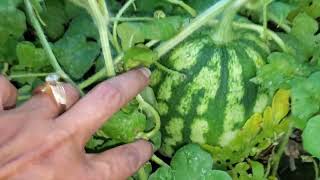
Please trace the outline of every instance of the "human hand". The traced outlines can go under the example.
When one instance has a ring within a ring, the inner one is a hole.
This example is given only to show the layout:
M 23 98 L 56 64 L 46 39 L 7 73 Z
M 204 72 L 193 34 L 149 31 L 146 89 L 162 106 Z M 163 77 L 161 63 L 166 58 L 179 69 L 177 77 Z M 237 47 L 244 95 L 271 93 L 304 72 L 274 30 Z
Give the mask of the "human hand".
M 125 179 L 130 176 L 152 156 L 152 147 L 150 143 L 142 140 L 129 144 L 117 147 L 100 154 L 86 154 L 83 147 L 92 135 L 105 121 L 108 118 L 139 93 L 148 83 L 149 73 L 144 69 L 140 69 L 131 71 L 101 83 L 80 100 L 77 91 L 71 86 L 67 84 L 63 85 L 66 92 L 67 102 L 67 111 L 60 115 L 59 108 L 52 98 L 46 94 L 39 94 L 35 95 L 24 104 L 16 108 L 9 108 L 14 106 L 16 99 L 17 91 L 12 84 L 0 75 L 0 179 L 36 179 L 47 180 L 56 179 L 60 180 L 83 179 Z

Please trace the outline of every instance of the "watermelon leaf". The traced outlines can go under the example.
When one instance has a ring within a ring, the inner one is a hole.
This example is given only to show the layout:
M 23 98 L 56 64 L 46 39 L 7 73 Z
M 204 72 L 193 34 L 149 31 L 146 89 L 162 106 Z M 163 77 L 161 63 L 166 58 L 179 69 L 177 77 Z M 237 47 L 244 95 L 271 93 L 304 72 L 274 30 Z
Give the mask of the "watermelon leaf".
M 115 114 L 105 123 L 101 129 L 101 131 L 109 137 L 113 139 L 117 140 L 121 142 L 131 142 L 135 140 L 139 133 L 143 132 L 145 130 L 146 124 L 146 116 L 142 113 L 138 111 L 137 105 L 131 103 L 120 111 Z
M 132 47 L 125 52 L 123 60 L 125 69 L 127 70 L 135 68 L 139 66 L 144 66 L 148 67 L 157 60 L 158 56 L 157 53 L 145 47 Z
M 292 114 L 296 117 L 302 120 L 306 123 L 309 118 L 310 118 L 318 112 L 320 111 L 320 97 L 319 93 L 320 89 L 320 82 L 319 80 L 320 76 L 320 72 L 317 72 L 312 74 L 309 78 L 299 78 L 294 81 L 294 85 L 292 89 Z
M 176 34 L 180 29 L 183 23 L 183 18 L 179 17 L 169 17 L 161 19 L 157 19 L 147 22 L 126 22 L 119 25 L 117 29 L 118 34 L 121 40 L 122 46 L 124 50 L 126 50 L 138 43 L 144 42 L 146 40 L 166 40 L 170 38 Z
M 272 96 L 276 90 L 280 88 L 291 88 L 291 81 L 296 77 L 306 77 L 310 75 L 314 70 L 314 68 L 305 63 L 301 63 L 293 56 L 286 53 L 275 52 L 268 56 L 268 64 L 259 69 L 256 77 L 252 79 L 254 82 L 259 84 L 265 89 L 269 90 L 269 91 Z
M 316 138 L 320 136 L 320 130 L 319 132 L 320 126 L 320 117 L 319 115 L 310 119 L 307 124 L 304 130 L 302 135 L 303 141 L 303 145 L 304 149 L 308 151 L 309 153 L 318 158 L 320 158 L 320 141 Z
M 36 48 L 31 42 L 25 41 L 27 42 L 22 42 L 17 45 L 17 47 L 16 51 L 18 60 L 20 65 L 38 70 L 42 68 L 50 65 L 48 58 L 45 52 L 42 48 Z
M 210 154 L 203 150 L 202 150 L 200 146 L 195 144 L 188 144 L 178 150 L 171 160 L 170 167 L 165 166 L 160 168 L 154 173 L 150 176 L 149 180 L 154 180 L 158 179 L 169 180 L 180 179 L 189 180 L 200 179 L 213 180 L 217 179 L 222 180 L 231 180 L 231 177 L 225 172 L 217 170 L 212 170 L 213 160 Z

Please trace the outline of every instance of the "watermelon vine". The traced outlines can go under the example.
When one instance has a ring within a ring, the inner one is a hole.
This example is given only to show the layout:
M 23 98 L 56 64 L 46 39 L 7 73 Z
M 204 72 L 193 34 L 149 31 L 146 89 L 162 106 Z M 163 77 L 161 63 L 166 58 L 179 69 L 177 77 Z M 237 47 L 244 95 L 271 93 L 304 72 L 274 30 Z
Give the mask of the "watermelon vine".
M 0 72 L 15 84 L 19 90 L 18 102 L 22 103 L 30 98 L 32 89 L 42 82 L 47 75 L 56 73 L 65 81 L 76 87 L 83 96 L 99 82 L 134 68 L 145 66 L 151 69 L 150 85 L 134 99 L 113 116 L 92 137 L 86 146 L 86 151 L 95 153 L 142 138 L 151 141 L 154 145 L 155 155 L 131 179 L 138 180 L 169 179 L 281 179 L 285 175 L 280 169 L 290 169 L 290 174 L 302 171 L 299 163 L 311 167 L 312 171 L 302 178 L 318 179 L 320 145 L 315 137 L 319 136 L 320 90 L 320 35 L 319 31 L 320 5 L 319 0 L 294 1 L 286 0 L 95 0 L 2 0 L 0 6 Z

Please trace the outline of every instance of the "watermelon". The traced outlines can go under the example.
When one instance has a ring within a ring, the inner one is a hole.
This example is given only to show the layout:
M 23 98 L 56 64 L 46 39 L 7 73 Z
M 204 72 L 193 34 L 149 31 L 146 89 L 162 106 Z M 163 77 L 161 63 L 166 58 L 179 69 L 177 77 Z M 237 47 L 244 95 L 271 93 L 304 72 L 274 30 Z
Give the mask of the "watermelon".
M 258 87 L 249 80 L 256 75 L 256 69 L 264 65 L 264 60 L 269 51 L 268 47 L 260 40 L 258 35 L 254 33 L 237 31 L 234 36 L 233 40 L 224 44 L 215 43 L 212 30 L 207 30 L 186 40 L 169 54 L 167 58 L 161 61 L 166 67 L 180 72 L 185 75 L 173 74 L 169 74 L 158 69 L 155 69 L 151 78 L 151 83 L 155 91 L 158 103 L 156 107 L 161 117 L 161 132 L 163 136 L 163 142 L 160 150 L 163 155 L 171 157 L 178 148 L 188 143 L 195 143 L 224 146 L 229 143 L 253 112 L 262 110 L 266 104 L 266 97 L 259 93 Z

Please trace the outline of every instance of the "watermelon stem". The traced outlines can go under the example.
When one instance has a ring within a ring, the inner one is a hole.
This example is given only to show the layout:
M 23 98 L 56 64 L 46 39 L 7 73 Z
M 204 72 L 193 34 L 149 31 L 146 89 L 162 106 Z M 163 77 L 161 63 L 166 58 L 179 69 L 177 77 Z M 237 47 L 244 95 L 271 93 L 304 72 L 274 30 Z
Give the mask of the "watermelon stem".
M 233 2 L 233 0 L 221 0 L 213 5 L 205 11 L 192 20 L 192 22 L 188 25 L 179 33 L 175 36 L 169 40 L 165 42 L 160 44 L 155 50 L 158 54 L 158 59 L 159 59 L 167 53 L 184 40 L 197 30 L 204 25 L 211 19 L 219 15 L 229 4 Z M 101 79 L 105 78 L 106 67 L 104 67 L 98 72 L 90 77 L 79 85 L 82 89 L 89 86 L 94 83 Z M 116 65 L 121 62 L 121 61 L 123 57 L 123 53 L 121 53 L 115 58 L 114 63 Z
M 197 14 L 196 10 L 191 7 L 187 4 L 181 0 L 166 0 L 169 2 L 173 4 L 174 4 L 178 5 L 186 11 L 193 17 L 195 17 Z
M 234 22 L 233 21 L 233 26 L 238 28 L 251 30 L 256 32 L 260 34 L 262 34 L 264 30 L 263 26 L 250 23 Z M 267 30 L 268 36 L 270 36 L 273 40 L 284 52 L 288 52 L 288 49 L 284 42 L 280 37 L 280 36 L 273 31 L 268 29 Z M 212 26 L 214 26 L 219 23 L 219 21 L 215 19 L 214 20 L 210 20 L 208 24 Z
M 233 20 L 241 6 L 247 2 L 247 0 L 237 0 L 229 6 L 227 8 L 223 15 L 222 20 L 221 20 L 217 30 L 212 37 L 212 38 L 216 44 L 222 45 L 227 43 L 233 40 L 234 38 L 233 34 L 233 30 L 232 26 Z
M 293 124 L 292 121 L 289 125 L 288 131 L 287 132 L 284 136 L 278 150 L 274 156 L 273 155 L 272 161 L 272 165 L 273 165 L 271 173 L 272 176 L 276 177 L 277 174 L 280 161 L 281 158 L 284 152 L 289 141 L 290 135 L 292 134 L 293 130 Z
M 144 100 L 140 94 L 136 96 L 136 98 L 139 103 L 140 106 L 142 110 L 148 113 L 148 114 L 152 114 L 154 121 L 155 125 L 153 129 L 147 133 L 143 132 L 139 134 L 138 133 L 137 139 L 142 138 L 148 140 L 152 138 L 160 129 L 161 121 L 160 122 L 160 117 L 157 111 L 148 103 Z
M 25 3 L 27 13 L 29 17 L 31 24 L 36 31 L 38 37 L 40 41 L 40 42 L 49 58 L 49 60 L 51 65 L 54 69 L 57 74 L 63 79 L 69 83 L 79 91 L 81 95 L 84 95 L 84 93 L 77 85 L 61 67 L 55 55 L 54 54 L 52 49 L 41 26 L 41 25 L 36 16 L 34 10 L 30 1 L 28 0 L 24 0 L 24 5 Z
M 115 20 L 114 24 L 113 25 L 113 30 L 112 35 L 113 33 L 113 39 L 115 47 L 115 48 L 119 54 L 122 51 L 120 45 L 118 41 L 117 30 L 118 24 L 118 20 Z M 123 14 L 135 0 L 128 0 L 124 5 L 118 12 L 116 16 L 116 19 L 121 17 Z
M 180 76 L 184 78 L 186 77 L 186 75 L 177 71 L 170 69 L 163 65 L 158 62 L 153 63 L 157 66 L 157 68 L 169 74 L 174 75 Z
M 267 32 L 268 28 L 267 26 L 268 20 L 268 8 L 269 4 L 274 0 L 264 0 L 263 5 L 263 26 L 264 30 L 262 34 L 262 38 L 265 40 L 269 39 L 268 38 L 268 34 Z
M 170 166 L 166 163 L 164 161 L 154 154 L 153 156 L 152 154 L 151 160 L 160 166 L 164 166 L 168 167 Z
M 96 0 L 88 0 L 89 6 L 89 12 L 95 22 L 99 32 L 102 50 L 106 69 L 106 73 L 108 77 L 116 76 L 114 75 L 117 73 L 115 73 L 113 61 L 112 57 L 111 52 L 109 41 L 108 33 L 109 15 L 106 4 L 104 0 L 102 1 L 97 2 Z

